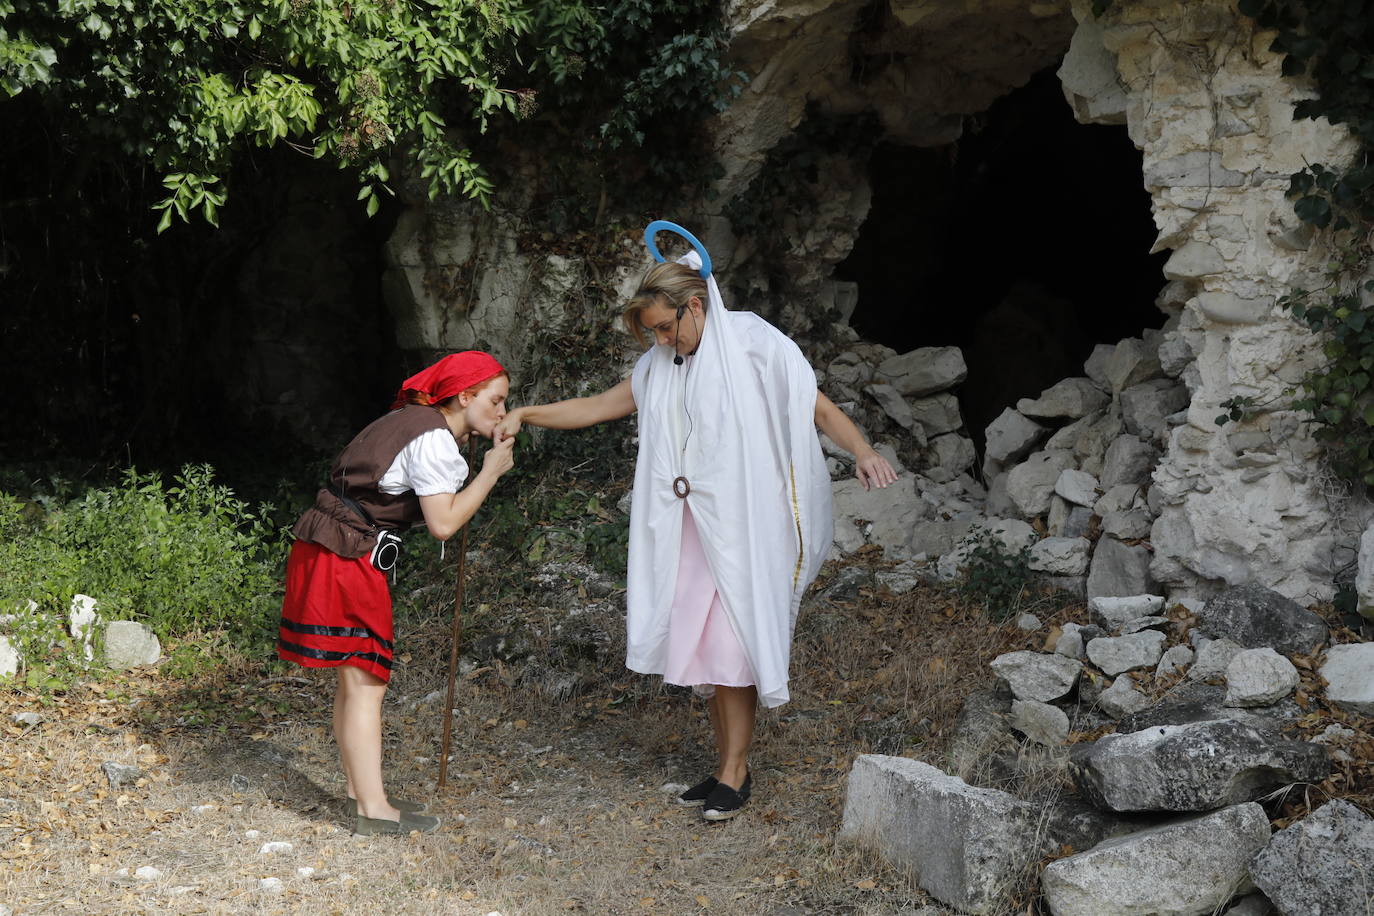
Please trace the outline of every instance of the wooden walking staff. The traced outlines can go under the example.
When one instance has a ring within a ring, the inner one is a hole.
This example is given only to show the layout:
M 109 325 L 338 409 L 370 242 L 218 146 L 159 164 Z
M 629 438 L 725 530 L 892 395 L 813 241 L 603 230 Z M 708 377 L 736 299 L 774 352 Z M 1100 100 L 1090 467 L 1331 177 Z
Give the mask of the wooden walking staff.
M 461 632 L 461 610 L 463 601 L 468 530 L 471 522 L 470 518 L 462 527 L 459 537 L 455 602 L 451 635 L 451 644 L 442 735 L 439 773 L 437 785 L 439 789 L 445 788 L 451 736 L 454 699 Z M 474 468 L 476 455 L 476 440 L 470 436 L 467 460 L 469 469 Z

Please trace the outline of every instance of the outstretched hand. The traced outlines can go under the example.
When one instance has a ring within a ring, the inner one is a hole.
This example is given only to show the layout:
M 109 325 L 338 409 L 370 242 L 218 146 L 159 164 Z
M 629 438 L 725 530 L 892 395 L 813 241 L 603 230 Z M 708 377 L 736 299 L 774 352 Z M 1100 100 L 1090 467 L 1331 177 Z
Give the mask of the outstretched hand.
M 494 442 L 512 441 L 521 428 L 522 422 L 518 410 L 512 410 L 494 426 L 492 438 Z
M 885 488 L 896 481 L 897 475 L 890 463 L 875 451 L 869 450 L 868 453 L 856 459 L 856 476 L 866 491 L 874 486 Z

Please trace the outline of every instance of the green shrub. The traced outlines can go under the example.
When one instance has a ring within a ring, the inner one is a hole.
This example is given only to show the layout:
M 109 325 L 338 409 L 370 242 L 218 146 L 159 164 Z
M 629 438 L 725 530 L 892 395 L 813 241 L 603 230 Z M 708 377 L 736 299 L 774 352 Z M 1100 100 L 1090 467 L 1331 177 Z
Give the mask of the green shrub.
M 966 563 L 964 576 L 957 588 L 962 597 L 982 606 L 992 619 L 1000 621 L 1008 619 L 1017 612 L 1034 575 L 1029 566 L 1030 546 L 1015 552 L 1010 550 L 985 529 L 980 529 L 970 538 L 971 548 Z
M 97 598 L 103 618 L 143 621 L 163 639 L 210 635 L 248 652 L 263 651 L 270 642 L 280 600 L 279 571 L 283 542 L 262 521 L 270 506 L 254 512 L 223 485 L 216 484 L 209 465 L 183 467 L 169 488 L 158 475 L 128 471 L 119 485 L 91 490 L 43 514 L 12 495 L 0 492 L 0 610 L 16 615 L 2 629 L 17 644 L 31 672 L 45 659 L 60 676 L 80 660 L 78 651 L 67 644 L 65 625 L 72 596 L 81 592 Z

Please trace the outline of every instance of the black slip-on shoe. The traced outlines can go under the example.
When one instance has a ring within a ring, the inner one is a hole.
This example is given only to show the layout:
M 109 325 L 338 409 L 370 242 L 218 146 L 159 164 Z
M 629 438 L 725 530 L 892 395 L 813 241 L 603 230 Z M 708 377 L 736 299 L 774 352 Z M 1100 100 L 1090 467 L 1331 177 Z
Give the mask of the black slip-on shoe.
M 684 806 L 702 806 L 706 800 L 719 783 L 714 776 L 709 776 L 704 780 L 677 796 L 678 803 Z
M 702 816 L 704 820 L 712 822 L 727 820 L 736 816 L 749 799 L 752 789 L 752 774 L 748 774 L 738 791 L 723 783 L 718 783 L 704 802 Z

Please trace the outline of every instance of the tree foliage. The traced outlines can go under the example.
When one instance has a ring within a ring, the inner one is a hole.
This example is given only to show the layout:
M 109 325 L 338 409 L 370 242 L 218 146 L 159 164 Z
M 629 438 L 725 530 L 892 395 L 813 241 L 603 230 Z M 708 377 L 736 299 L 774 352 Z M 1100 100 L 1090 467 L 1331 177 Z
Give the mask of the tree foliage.
M 0 0 L 0 93 L 9 97 L 36 92 L 78 121 L 83 140 L 105 146 L 160 173 L 167 194 L 155 205 L 163 213 L 159 231 L 197 211 L 213 224 L 225 201 L 231 162 L 244 148 L 285 145 L 358 171 L 360 200 L 374 214 L 393 185 L 389 167 L 398 151 L 407 170 L 425 179 L 430 196 L 459 195 L 487 202 L 495 186 L 473 152 L 473 139 L 496 124 L 533 113 L 541 83 L 584 105 L 579 114 L 601 119 L 599 133 L 610 146 L 645 142 L 644 120 L 669 109 L 691 116 L 720 107 L 733 74 L 722 61 L 724 46 L 715 5 L 693 0 L 621 0 L 602 8 L 564 0 Z

